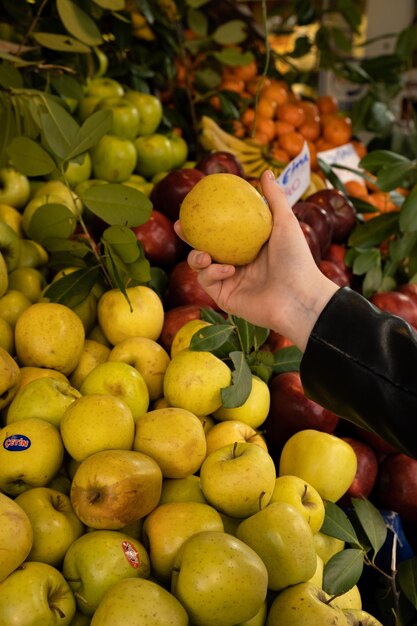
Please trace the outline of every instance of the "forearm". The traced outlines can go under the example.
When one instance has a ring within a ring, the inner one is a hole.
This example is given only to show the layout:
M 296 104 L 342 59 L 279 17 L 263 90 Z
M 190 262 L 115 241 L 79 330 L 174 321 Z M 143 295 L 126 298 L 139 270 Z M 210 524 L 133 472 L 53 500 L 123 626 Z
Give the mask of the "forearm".
M 351 290 L 343 287 L 330 299 L 313 328 L 302 360 L 300 373 L 306 394 L 323 406 L 358 425 L 372 430 L 403 452 L 417 458 L 417 335 L 411 327 L 400 318 L 379 311 L 364 298 Z

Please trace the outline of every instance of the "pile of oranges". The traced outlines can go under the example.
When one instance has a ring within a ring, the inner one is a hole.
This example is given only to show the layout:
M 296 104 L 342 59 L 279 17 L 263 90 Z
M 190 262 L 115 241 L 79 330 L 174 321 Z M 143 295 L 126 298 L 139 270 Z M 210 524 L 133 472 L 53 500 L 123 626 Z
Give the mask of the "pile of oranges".
M 361 182 L 356 180 L 348 181 L 344 183 L 347 192 L 351 197 L 359 199 L 369 204 L 376 209 L 375 212 L 362 213 L 362 218 L 367 221 L 383 213 L 395 211 L 399 211 L 400 207 L 394 203 L 389 192 L 385 192 L 378 188 L 372 181 L 371 177 L 368 174 L 368 179 Z M 408 195 L 408 190 L 401 188 L 397 188 L 396 191 L 402 195 Z

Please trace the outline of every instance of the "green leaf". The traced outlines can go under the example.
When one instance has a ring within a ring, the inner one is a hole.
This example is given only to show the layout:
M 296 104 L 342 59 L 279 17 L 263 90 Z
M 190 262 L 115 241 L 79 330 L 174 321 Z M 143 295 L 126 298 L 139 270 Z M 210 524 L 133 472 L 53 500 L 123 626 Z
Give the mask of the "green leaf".
M 103 41 L 100 31 L 94 21 L 83 10 L 70 0 L 56 0 L 56 5 L 59 16 L 66 30 L 77 39 L 89 46 L 99 46 Z
M 93 0 L 94 4 L 104 9 L 108 9 L 112 11 L 122 11 L 125 7 L 125 0 Z
M 376 183 L 379 188 L 383 191 L 390 191 L 399 186 L 403 186 L 409 174 L 416 172 L 416 164 L 411 162 L 404 163 L 400 163 L 382 168 L 379 172 Z
M 228 387 L 222 389 L 221 392 L 222 405 L 226 408 L 232 408 L 240 406 L 248 399 L 252 386 L 252 374 L 246 361 L 244 353 L 240 351 L 234 351 L 229 354 L 232 361 L 234 368 L 232 371 L 232 384 Z
M 347 196 L 347 191 L 341 179 L 337 175 L 334 170 L 329 164 L 319 157 L 318 158 L 318 164 L 321 170 L 325 176 L 333 186 L 337 189 L 341 191 Z
M 415 232 L 417 229 L 417 213 L 416 209 L 417 205 L 417 184 L 411 190 L 404 202 L 401 208 L 400 213 L 399 222 L 399 226 L 402 232 Z
M 201 328 L 199 331 L 194 334 L 191 340 L 189 348 L 190 350 L 211 352 L 220 348 L 228 341 L 235 331 L 234 327 L 232 325 L 223 323 L 224 324 L 215 324 Z
M 99 139 L 111 130 L 112 124 L 112 112 L 109 110 L 100 110 L 102 111 L 97 111 L 87 118 L 77 133 L 66 157 L 68 159 L 72 159 L 86 152 L 98 143 Z
M 395 52 L 397 56 L 398 56 L 406 62 L 411 62 L 413 53 L 417 46 L 417 29 L 415 23 L 409 27 L 404 29 L 400 34 L 397 40 L 395 48 Z
M 44 138 L 48 146 L 57 157 L 63 160 L 67 158 L 76 137 L 79 131 L 79 126 L 71 114 L 66 111 L 64 107 L 49 99 L 46 103 L 47 109 L 47 113 L 41 113 L 41 122 Z
M 72 255 L 78 259 L 82 259 L 91 251 L 91 247 L 87 245 L 84 239 L 65 239 L 54 237 L 50 237 L 47 241 L 47 250 L 52 254 L 59 252 L 68 252 Z
M 128 277 L 136 284 L 148 284 L 151 280 L 152 276 L 150 262 L 141 254 L 138 259 L 131 263 L 125 263 L 125 269 Z
M 256 352 L 262 346 L 263 346 L 267 339 L 270 333 L 269 329 L 258 326 L 254 326 L 253 344 L 253 348 Z
M 251 350 L 253 346 L 254 336 L 254 326 L 242 318 L 232 315 L 231 318 L 236 328 L 241 347 L 241 348 L 245 354 L 248 354 Z
M 302 352 L 295 346 L 287 346 L 276 351 L 274 355 L 273 374 L 279 374 L 284 372 L 299 371 L 301 361 L 302 357 Z
M 188 25 L 190 29 L 201 37 L 206 37 L 208 32 L 208 21 L 207 17 L 203 12 L 192 9 L 190 9 L 187 14 Z
M 232 20 L 219 25 L 212 35 L 212 39 L 218 44 L 223 45 L 237 44 L 243 42 L 247 36 L 247 27 L 244 21 L 240 20 Z
M 364 251 L 360 251 L 355 258 L 353 264 L 352 268 L 355 275 L 361 275 L 366 273 L 370 269 L 374 267 L 380 267 L 381 255 L 379 249 L 373 248 Z
M 226 49 L 212 53 L 212 56 L 217 59 L 220 63 L 236 67 L 240 67 L 248 64 L 254 60 L 254 56 L 252 52 L 248 51 L 243 52 L 243 53 L 233 48 L 226 48 Z
M 0 86 L 6 88 L 10 88 L 19 89 L 23 87 L 23 79 L 21 74 L 12 63 L 4 61 L 0 65 Z
M 397 568 L 397 580 L 401 590 L 416 610 L 417 608 L 417 557 L 414 557 L 400 562 Z
M 41 46 L 52 50 L 64 52 L 85 54 L 91 52 L 90 47 L 70 36 L 44 32 L 36 32 L 31 35 Z
M 358 546 L 359 545 L 359 541 L 353 526 L 346 514 L 337 504 L 330 502 L 326 502 L 325 518 L 320 531 L 330 536 L 335 537 L 350 544 Z
M 99 267 L 82 269 L 66 274 L 63 278 L 51 283 L 44 293 L 45 297 L 54 302 L 63 304 L 71 308 L 75 307 L 85 299 L 91 291 L 99 276 Z
M 362 550 L 347 548 L 334 555 L 325 565 L 323 575 L 323 590 L 330 595 L 338 595 L 346 592 L 357 584 L 362 575 L 364 562 L 364 555 Z
M 78 80 L 71 76 L 64 74 L 60 75 L 51 77 L 51 83 L 54 88 L 58 94 L 62 97 L 71 99 L 80 100 L 84 95 L 83 87 Z
M 104 242 L 104 260 L 106 267 L 111 279 L 113 288 L 118 288 L 123 294 L 128 302 L 130 306 L 130 310 L 133 310 L 127 293 L 125 283 L 123 279 L 123 275 L 126 275 L 125 267 L 124 266 L 118 257 L 113 255 L 110 247 Z M 122 267 L 119 267 L 121 263 Z
M 221 82 L 221 76 L 214 69 L 209 67 L 210 68 L 204 68 L 195 72 L 195 81 L 197 85 L 205 90 L 212 90 L 219 86 Z
M 360 225 L 357 225 L 350 235 L 348 241 L 348 245 L 352 247 L 361 248 L 374 246 L 379 244 L 395 232 L 397 228 L 399 219 L 399 213 L 395 212 L 382 214 Z
M 108 225 L 123 225 L 131 227 L 138 226 L 145 223 L 149 219 L 152 209 L 152 203 L 143 193 L 129 186 L 115 183 L 108 183 L 110 184 L 92 186 L 86 191 L 80 194 L 81 199 L 90 211 L 105 221 Z
M 200 311 L 201 319 L 205 321 L 209 322 L 213 324 L 225 324 L 225 319 L 223 315 L 214 309 L 206 307 L 202 307 Z M 228 323 L 231 324 L 231 320 L 227 320 Z
M 384 167 L 395 165 L 402 163 L 410 163 L 410 160 L 401 155 L 388 150 L 372 150 L 360 160 L 359 166 L 371 172 L 375 172 Z
M 381 267 L 374 267 L 369 269 L 365 276 L 363 280 L 362 287 L 362 292 L 365 297 L 369 298 L 374 292 L 378 291 L 381 287 L 383 278 L 382 273 Z
M 119 256 L 123 262 L 128 264 L 136 262 L 140 255 L 140 250 L 136 236 L 130 228 L 122 226 L 115 225 L 108 228 L 103 232 L 102 239 L 112 248 L 113 252 Z
M 56 237 L 66 239 L 74 233 L 77 221 L 75 216 L 67 206 L 59 204 L 45 204 L 37 209 L 31 218 L 27 234 L 32 239 L 42 244 L 45 241 L 50 237 Z
M 357 517 L 373 549 L 375 557 L 385 542 L 387 537 L 387 528 L 383 517 L 377 508 L 367 499 L 351 498 L 351 502 Z
M 55 162 L 44 148 L 37 142 L 25 137 L 16 137 L 8 147 L 7 151 L 11 161 L 17 170 L 29 177 L 44 176 L 55 170 L 57 166 Z
M 191 7 L 194 8 L 198 8 L 207 4 L 211 0 L 187 0 L 186 4 Z

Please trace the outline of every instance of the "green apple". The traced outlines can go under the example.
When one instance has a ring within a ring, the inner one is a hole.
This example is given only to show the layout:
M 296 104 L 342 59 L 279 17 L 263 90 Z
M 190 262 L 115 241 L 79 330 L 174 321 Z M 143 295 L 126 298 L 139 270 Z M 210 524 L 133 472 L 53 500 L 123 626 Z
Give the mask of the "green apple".
M 9 273 L 9 289 L 19 291 L 25 295 L 33 304 L 40 299 L 42 291 L 46 284 L 45 278 L 39 270 L 33 267 L 18 267 Z
M 213 413 L 213 417 L 218 421 L 231 420 L 238 420 L 247 424 L 255 429 L 261 426 L 268 415 L 270 406 L 270 391 L 267 383 L 258 377 L 252 374 L 252 383 L 251 390 L 248 397 L 244 403 L 237 407 L 233 408 L 229 408 L 221 407 Z
M 82 383 L 88 374 L 100 364 L 107 361 L 111 351 L 109 347 L 93 339 L 85 339 L 83 350 L 77 365 L 71 374 L 69 379 L 72 386 L 79 390 Z
M 30 196 L 30 186 L 29 179 L 13 167 L 5 166 L 0 169 L 0 203 L 12 206 L 16 209 L 22 209 L 28 201 Z
M 314 487 L 324 500 L 335 502 L 341 498 L 350 486 L 356 474 L 357 466 L 357 456 L 351 445 L 335 435 L 312 429 L 306 429 L 296 433 L 287 440 L 282 449 L 279 462 L 279 475 L 295 475 L 306 481 Z
M 228 420 L 228 421 L 216 423 L 210 428 L 206 434 L 207 451 L 207 455 L 220 448 L 231 443 L 238 442 L 244 442 L 253 443 L 259 445 L 267 451 L 267 445 L 262 435 L 246 423 L 236 420 Z
M 120 342 L 113 347 L 108 357 L 109 361 L 123 362 L 135 367 L 142 376 L 147 386 L 149 394 L 149 399 L 153 401 L 159 398 L 163 395 L 163 381 L 166 369 L 170 361 L 170 357 L 164 348 L 160 344 L 153 340 L 146 337 L 129 337 Z
M 0 298 L 7 291 L 8 287 L 8 271 L 7 266 L 5 260 L 3 256 L 0 251 Z
M 34 380 L 29 383 L 15 395 L 8 408 L 6 421 L 6 425 L 23 419 L 34 418 L 44 419 L 58 428 L 66 408 L 81 396 L 80 392 L 74 388 L 67 382 L 60 381 L 50 377 L 42 377 Z
M 138 134 L 140 123 L 140 116 L 138 108 L 130 101 L 123 97 L 114 96 L 112 97 L 102 99 L 98 104 L 95 110 L 110 110 L 113 116 L 110 134 L 126 139 L 133 140 Z
M 147 337 L 155 341 L 159 338 L 163 327 L 164 319 L 164 307 L 161 299 L 155 291 L 149 287 L 142 285 L 127 288 L 126 293 L 130 302 L 130 306 L 125 297 L 119 289 L 112 289 L 105 292 L 98 302 L 98 322 L 106 338 L 113 346 L 129 337 Z
M 33 626 L 37 625 L 48 626 L 69 626 L 76 610 L 75 598 L 68 584 L 59 570 L 49 564 L 38 562 L 26 561 L 5 579 L 0 585 L 0 623 L 6 625 Z
M 324 565 L 329 561 L 332 556 L 343 550 L 345 546 L 345 542 L 339 539 L 325 534 L 320 531 L 314 534 L 313 538 L 315 545 L 317 554 L 320 556 L 323 561 Z
M 38 210 L 41 207 L 45 205 L 52 204 L 62 205 L 68 208 L 71 212 L 75 211 L 74 204 L 57 193 L 50 192 L 42 194 L 38 194 L 33 197 L 25 207 L 22 216 L 22 224 L 23 232 L 28 236 L 31 221 L 34 215 Z M 74 214 L 74 218 L 72 222 L 73 230 L 74 233 L 76 225 L 75 214 Z M 49 185 L 53 183 L 58 184 L 64 184 L 59 181 L 50 181 Z M 46 186 L 49 183 L 45 183 Z
M 13 229 L 20 238 L 22 235 L 22 214 L 18 210 L 11 206 L 6 204 L 0 204 L 0 221 L 5 223 Z
M 266 599 L 268 576 L 266 568 L 262 560 L 247 544 L 227 533 L 216 531 L 201 531 L 188 538 L 180 547 L 173 564 L 171 583 L 171 591 L 184 606 L 192 623 L 202 626 L 233 626 L 254 617 Z
M 97 97 L 101 99 L 109 97 L 113 97 L 117 96 L 120 97 L 124 95 L 124 90 L 121 84 L 116 80 L 109 77 L 97 77 L 89 80 L 89 81 L 86 87 L 86 95 L 93 96 Z
M 33 537 L 33 532 L 31 523 L 28 516 L 16 501 L 4 494 L 0 493 L 0 583 L 10 574 L 25 561 L 32 547 Z
M 13 289 L 9 289 L 0 299 L 0 317 L 8 322 L 12 328 L 15 328 L 17 321 L 22 313 L 28 309 L 32 304 L 32 303 L 23 292 Z
M 203 531 L 224 531 L 222 519 L 219 513 L 210 505 L 196 502 L 172 502 L 158 505 L 145 519 L 143 526 L 143 537 L 145 543 L 148 547 L 153 574 L 158 580 L 169 582 L 175 557 L 184 541 L 196 533 Z
M 17 391 L 17 388 L 21 374 L 20 369 L 14 358 L 2 347 L 0 347 L 0 409 L 2 409 L 10 403 Z
M 72 504 L 76 513 L 81 521 L 92 528 L 99 529 L 119 530 L 134 521 L 146 516 L 158 505 L 162 487 L 162 473 L 157 463 L 147 455 L 131 450 L 105 450 L 91 455 L 81 462 L 75 472 L 72 482 L 70 495 Z
M 137 152 L 133 141 L 110 134 L 104 134 L 91 150 L 92 168 L 94 177 L 110 182 L 115 183 L 124 181 L 132 174 L 135 169 L 137 161 Z
M 48 176 L 49 180 L 58 180 L 63 182 L 65 186 L 69 185 L 70 189 L 74 189 L 77 185 L 89 180 L 92 172 L 92 166 L 90 154 L 87 152 L 75 159 L 67 162 L 64 172 L 64 177 L 57 169 Z
M 128 626 L 183 626 L 188 626 L 189 622 L 187 613 L 181 603 L 167 590 L 155 582 L 141 578 L 129 578 L 120 581 L 111 586 L 102 599 L 91 620 L 91 626 L 114 626 L 119 623 Z
M 45 266 L 48 262 L 49 256 L 45 248 L 37 242 L 33 240 L 24 238 L 20 240 L 20 253 L 18 267 L 31 267 L 36 268 Z
M 374 616 L 363 610 L 348 609 L 343 611 L 348 621 L 349 626 L 383 626 L 383 624 L 377 619 Z
M 21 364 L 27 366 L 43 367 L 57 370 L 68 376 L 75 369 L 83 349 L 85 337 L 84 327 L 79 317 L 68 307 L 60 303 L 46 302 L 39 302 L 30 305 L 19 317 L 15 327 L 15 337 L 16 353 Z
M 33 531 L 33 542 L 31 550 L 27 560 L 45 563 L 56 567 L 60 567 L 67 550 L 75 540 L 83 534 L 84 526 L 75 514 L 68 496 L 54 489 L 47 487 L 34 487 L 16 497 L 15 501 L 20 505 L 27 515 L 31 523 Z
M 360 591 L 357 585 L 352 586 L 347 592 L 335 597 L 331 601 L 331 605 L 340 608 L 344 610 L 351 610 L 358 611 L 362 609 L 362 600 Z
M 171 143 L 172 151 L 172 162 L 171 169 L 182 168 L 187 159 L 188 155 L 188 145 L 183 137 L 173 132 L 168 135 L 168 137 Z
M 200 479 L 198 475 L 192 474 L 183 478 L 175 479 L 170 479 L 164 478 L 162 486 L 162 490 L 160 500 L 160 504 L 163 504 L 171 502 L 187 502 L 208 503 L 202 492 L 200 484 Z
M 234 517 L 246 518 L 267 506 L 271 498 L 275 483 L 276 473 L 274 462 L 271 456 L 262 447 L 245 442 L 237 442 L 222 447 L 207 456 L 200 469 L 200 480 L 203 493 L 209 503 L 221 512 Z
M 172 146 L 170 141 L 167 136 L 159 133 L 155 133 L 142 136 L 138 136 L 133 142 L 136 150 L 137 160 L 135 170 L 137 173 L 149 179 L 157 173 L 172 169 Z
M 268 588 L 274 591 L 279 591 L 290 585 L 308 581 L 314 575 L 317 565 L 317 558 L 311 529 L 301 512 L 290 504 L 283 502 L 274 502 L 241 522 L 236 530 L 236 536 L 255 550 L 265 564 L 268 571 Z
M 77 117 L 80 121 L 82 123 L 95 112 L 96 108 L 101 101 L 102 97 L 94 95 L 86 95 L 80 99 L 77 106 L 76 113 Z
M 14 355 L 15 350 L 14 337 L 14 330 L 9 322 L 4 319 L 0 317 L 0 346 L 5 350 L 11 355 Z
M 96 366 L 85 378 L 81 385 L 80 389 L 81 395 L 102 394 L 110 394 L 119 398 L 128 406 L 132 413 L 135 423 L 139 417 L 145 414 L 149 406 L 149 392 L 145 381 L 143 377 L 136 368 L 127 363 L 115 361 L 107 361 Z
M 81 321 L 84 327 L 85 334 L 87 335 L 92 329 L 95 325 L 97 321 L 97 305 L 98 301 L 96 296 L 93 291 L 90 291 L 88 295 L 78 304 L 71 309 L 77 314 Z
M 150 574 L 150 563 L 147 551 L 141 542 L 121 531 L 103 530 L 96 530 L 87 533 L 76 539 L 69 548 L 63 561 L 62 572 L 74 593 L 78 610 L 85 615 L 93 615 L 105 593 L 113 585 L 124 578 L 148 578 Z
M 302 514 L 310 526 L 313 534 L 319 531 L 323 523 L 325 515 L 325 505 L 322 498 L 315 488 L 297 476 L 288 476 L 277 477 L 271 500 L 271 502 L 286 502 L 297 508 Z
M 148 455 L 156 461 L 161 469 L 164 477 L 169 478 L 181 478 L 196 473 L 200 468 L 206 456 L 206 439 L 202 423 L 196 415 L 187 410 L 174 407 L 169 407 L 149 411 L 140 416 L 136 423 L 136 428 L 133 445 L 133 449 Z
M 3 427 L 0 431 L 0 489 L 8 495 L 15 496 L 33 487 L 46 486 L 58 471 L 62 463 L 64 455 L 64 448 L 59 432 L 56 427 L 44 420 L 36 418 L 29 418 Z
M 128 405 L 121 398 L 114 395 L 98 394 L 83 395 L 70 404 L 66 409 L 60 422 L 60 432 L 66 451 L 77 461 L 82 461 L 92 454 L 104 450 L 116 449 L 121 450 L 131 450 L 135 432 L 135 425 L 132 413 Z
M 133 103 L 139 111 L 140 119 L 138 135 L 149 135 L 155 133 L 159 126 L 162 120 L 163 112 L 161 101 L 155 96 L 151 94 L 143 93 L 133 90 L 129 90 L 125 93 L 124 98 Z
M 132 174 L 127 180 L 122 182 L 122 184 L 136 189 L 143 193 L 146 197 L 150 197 L 152 191 L 154 186 L 155 185 L 151 182 L 144 180 L 144 182 L 138 182 L 134 177 L 140 178 L 144 178 L 138 175 Z
M 18 266 L 20 254 L 20 245 L 21 239 L 14 229 L 5 222 L 0 221 L 0 251 L 6 263 L 7 269 L 10 273 Z
M 290 586 L 279 593 L 273 601 L 269 609 L 266 626 L 350 626 L 347 618 L 341 609 L 328 604 L 328 597 L 320 588 L 309 582 L 305 582 Z
M 80 197 L 82 197 L 82 194 L 92 187 L 97 185 L 108 184 L 108 181 L 100 179 L 92 178 L 90 178 L 90 179 L 76 185 L 74 189 L 75 193 Z

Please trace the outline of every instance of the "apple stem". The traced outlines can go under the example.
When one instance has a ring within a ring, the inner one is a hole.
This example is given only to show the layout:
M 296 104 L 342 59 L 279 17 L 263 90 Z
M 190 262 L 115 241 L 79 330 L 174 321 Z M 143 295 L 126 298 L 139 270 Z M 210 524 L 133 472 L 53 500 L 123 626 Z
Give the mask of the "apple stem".
M 259 510 L 262 510 L 263 506 L 262 508 L 262 501 L 264 498 L 266 494 L 264 490 L 263 493 L 262 491 L 259 497 Z
M 52 611 L 56 611 L 58 614 L 60 618 L 62 618 L 66 617 L 64 612 L 60 609 L 60 607 L 55 605 L 51 605 L 51 607 L 50 607 Z

